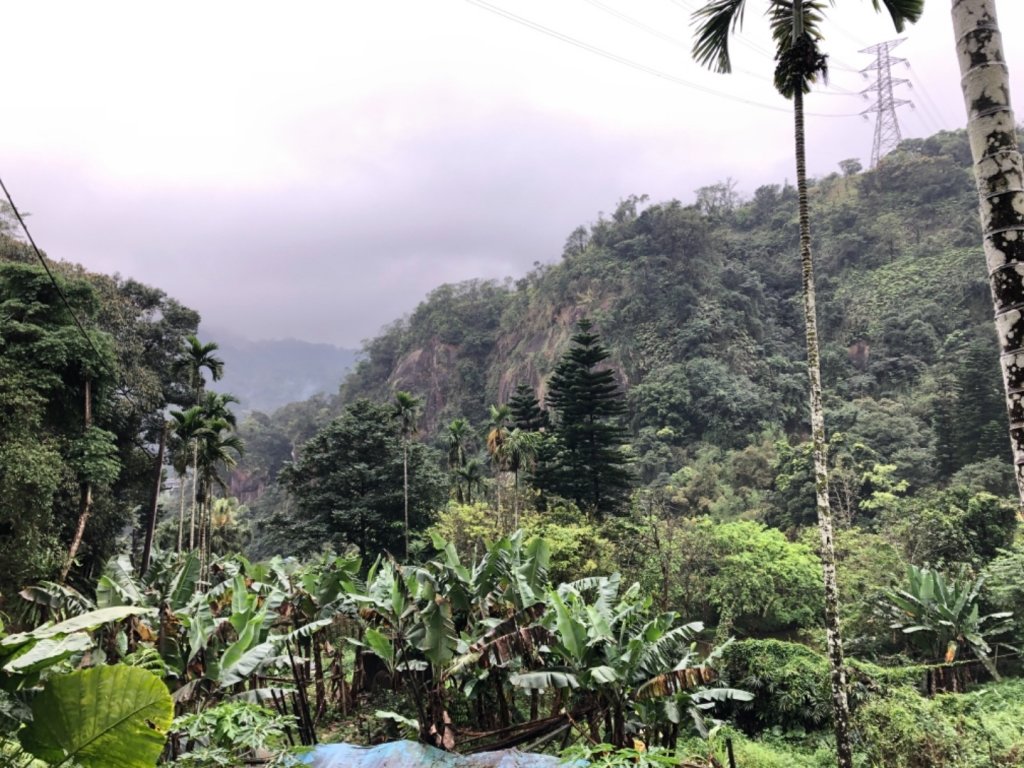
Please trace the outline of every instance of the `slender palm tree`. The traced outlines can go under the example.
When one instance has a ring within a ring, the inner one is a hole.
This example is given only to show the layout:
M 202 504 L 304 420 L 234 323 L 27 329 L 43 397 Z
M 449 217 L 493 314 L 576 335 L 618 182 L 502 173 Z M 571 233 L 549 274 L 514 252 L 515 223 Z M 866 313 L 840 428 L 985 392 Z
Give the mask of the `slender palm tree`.
M 457 484 L 464 484 L 465 488 L 465 504 L 473 504 L 473 489 L 480 490 L 484 487 L 484 473 L 483 466 L 478 459 L 473 458 L 468 460 L 466 464 L 454 472 Z
M 472 428 L 468 420 L 464 418 L 456 418 L 448 425 L 445 439 L 448 451 L 447 457 L 449 473 L 453 473 L 465 466 L 468 458 L 467 453 L 467 448 L 472 432 Z M 464 502 L 461 485 L 457 482 L 455 484 L 456 499 L 460 504 Z
M 825 0 L 765 0 L 776 51 L 775 87 L 784 97 L 793 101 L 795 151 L 802 274 L 802 290 L 808 365 L 811 430 L 825 597 L 826 632 L 830 665 L 838 764 L 842 768 L 852 768 L 853 762 L 849 731 L 849 711 L 839 619 L 831 511 L 829 505 L 826 435 L 822 402 L 810 225 L 806 173 L 804 113 L 804 98 L 817 78 L 827 76 L 827 58 L 819 47 Z M 698 30 L 692 55 L 700 63 L 724 74 L 731 71 L 729 36 L 742 25 L 747 0 L 711 0 L 693 15 Z M 921 16 L 923 0 L 872 0 L 876 12 L 884 6 L 898 31 Z
M 205 392 L 198 405 L 208 419 L 216 419 L 224 421 L 229 429 L 237 429 L 237 418 L 230 408 L 230 404 L 237 404 L 241 402 L 234 394 L 214 392 Z
M 536 459 L 542 437 L 541 433 L 516 428 L 509 432 L 501 446 L 501 463 L 514 474 L 513 517 L 513 528 L 519 528 L 519 481 L 521 469 L 530 467 Z
M 170 415 L 174 438 L 171 454 L 171 463 L 179 479 L 179 525 L 177 547 L 178 552 L 182 551 L 183 543 L 185 508 L 185 488 L 189 467 L 193 467 L 192 492 L 192 522 L 190 526 L 189 547 L 194 546 L 194 530 L 198 476 L 194 469 L 198 463 L 198 443 L 207 428 L 207 420 L 201 407 L 194 406 L 184 411 L 171 411 Z
M 238 458 L 244 455 L 244 444 L 239 436 L 230 434 L 231 425 L 223 419 L 213 418 L 206 421 L 206 428 L 197 442 L 199 446 L 197 468 L 197 474 L 202 492 L 202 505 L 200 511 L 199 541 L 200 559 L 204 568 L 208 563 L 209 553 L 209 516 L 211 511 L 214 485 L 226 491 L 226 484 L 220 472 L 220 468 L 231 469 L 237 465 Z
M 187 335 L 183 342 L 183 349 L 177 361 L 178 368 L 187 371 L 190 385 L 196 402 L 199 402 L 205 383 L 203 376 L 204 368 L 208 371 L 212 380 L 217 381 L 222 378 L 224 370 L 224 362 L 213 354 L 220 348 L 217 344 L 212 342 L 204 344 L 194 335 Z
M 502 513 L 501 476 L 504 468 L 504 458 L 503 445 L 509 433 L 509 427 L 512 421 L 511 407 L 504 405 L 491 405 L 489 409 L 489 421 L 487 426 L 486 447 L 495 476 L 496 500 L 499 519 Z
M 410 439 L 418 433 L 418 420 L 423 402 L 411 393 L 404 391 L 396 391 L 393 406 L 393 416 L 398 424 L 403 450 L 403 482 L 404 504 L 404 543 L 406 560 L 409 555 L 409 495 L 408 472 L 408 451 Z
M 1024 512 L 1024 364 L 1024 317 L 1018 309 L 1024 305 L 1024 166 L 1019 148 L 1010 96 L 1009 78 L 994 0 L 952 0 L 952 12 L 955 40 L 962 78 L 961 83 L 968 119 L 967 133 L 972 151 L 987 268 L 995 311 L 995 322 L 1001 350 L 1000 356 L 1010 422 L 1010 434 L 1021 507 Z

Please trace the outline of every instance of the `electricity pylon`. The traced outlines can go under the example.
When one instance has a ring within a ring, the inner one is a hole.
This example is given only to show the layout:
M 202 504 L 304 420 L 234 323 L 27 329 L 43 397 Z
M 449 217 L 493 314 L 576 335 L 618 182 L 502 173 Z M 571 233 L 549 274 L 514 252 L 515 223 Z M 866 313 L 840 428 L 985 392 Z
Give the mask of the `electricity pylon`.
M 875 56 L 875 62 L 861 70 L 866 78 L 868 72 L 877 71 L 876 82 L 860 93 L 866 95 L 871 94 L 875 95 L 875 103 L 860 114 L 866 116 L 872 113 L 877 113 L 871 163 L 871 167 L 876 167 L 883 156 L 894 149 L 900 143 L 902 136 L 895 108 L 902 105 L 914 105 L 908 100 L 894 98 L 893 86 L 910 83 L 907 79 L 892 77 L 892 65 L 900 63 L 907 63 L 907 59 L 890 56 L 891 50 L 903 42 L 907 38 L 900 38 L 868 47 L 859 52 Z

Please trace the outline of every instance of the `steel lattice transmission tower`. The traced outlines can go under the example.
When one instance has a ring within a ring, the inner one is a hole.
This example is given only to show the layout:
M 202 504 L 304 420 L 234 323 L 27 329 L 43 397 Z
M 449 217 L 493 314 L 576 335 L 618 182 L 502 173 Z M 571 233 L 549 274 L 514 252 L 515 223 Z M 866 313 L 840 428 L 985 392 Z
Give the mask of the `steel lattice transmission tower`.
M 875 62 L 861 70 L 866 78 L 871 71 L 876 71 L 876 82 L 861 92 L 864 96 L 874 95 L 876 99 L 874 104 L 860 114 L 866 116 L 872 113 L 877 113 L 871 163 L 871 167 L 876 167 L 883 156 L 897 147 L 902 138 L 901 132 L 895 108 L 902 105 L 914 105 L 908 100 L 894 98 L 893 86 L 910 83 L 907 79 L 892 77 L 892 65 L 902 63 L 907 63 L 907 59 L 890 56 L 892 50 L 907 38 L 900 38 L 868 47 L 859 52 L 875 56 Z

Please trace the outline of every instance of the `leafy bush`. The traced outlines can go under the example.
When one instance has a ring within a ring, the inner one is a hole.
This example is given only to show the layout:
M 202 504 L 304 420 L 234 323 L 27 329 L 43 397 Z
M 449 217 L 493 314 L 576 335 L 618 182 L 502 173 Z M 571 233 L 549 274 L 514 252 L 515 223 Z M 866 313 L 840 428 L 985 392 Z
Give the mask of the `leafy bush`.
M 927 700 L 911 688 L 896 688 L 887 695 L 871 700 L 855 714 L 854 721 L 861 738 L 860 749 L 868 766 L 884 766 L 888 768 L 991 768 L 995 766 L 1019 766 L 1024 755 L 1024 681 L 1017 680 L 991 685 L 970 694 L 943 694 Z
M 814 729 L 823 727 L 831 718 L 831 701 L 827 659 L 802 645 L 774 640 L 745 640 L 730 644 L 723 651 L 720 671 L 726 683 L 754 694 L 753 701 L 734 704 L 734 711 L 740 724 L 754 731 L 776 728 L 788 730 Z
M 199 712 L 177 718 L 171 727 L 183 735 L 192 749 L 179 757 L 177 763 L 198 767 L 239 765 L 256 757 L 258 752 L 273 751 L 282 744 L 286 729 L 295 725 L 293 720 L 256 704 L 236 701 L 226 702 Z M 281 754 L 276 754 L 274 765 L 298 764 Z

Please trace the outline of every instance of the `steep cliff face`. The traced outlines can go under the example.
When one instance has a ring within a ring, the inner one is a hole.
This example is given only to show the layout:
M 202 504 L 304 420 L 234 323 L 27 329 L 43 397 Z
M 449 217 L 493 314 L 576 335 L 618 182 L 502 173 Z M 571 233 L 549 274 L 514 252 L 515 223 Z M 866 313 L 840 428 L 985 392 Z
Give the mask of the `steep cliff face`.
M 424 418 L 421 427 L 431 432 L 437 425 L 437 417 L 448 410 L 449 400 L 456 386 L 456 368 L 459 361 L 459 347 L 433 339 L 423 346 L 412 349 L 398 359 L 387 383 L 390 391 L 404 390 L 416 393 L 424 402 Z

